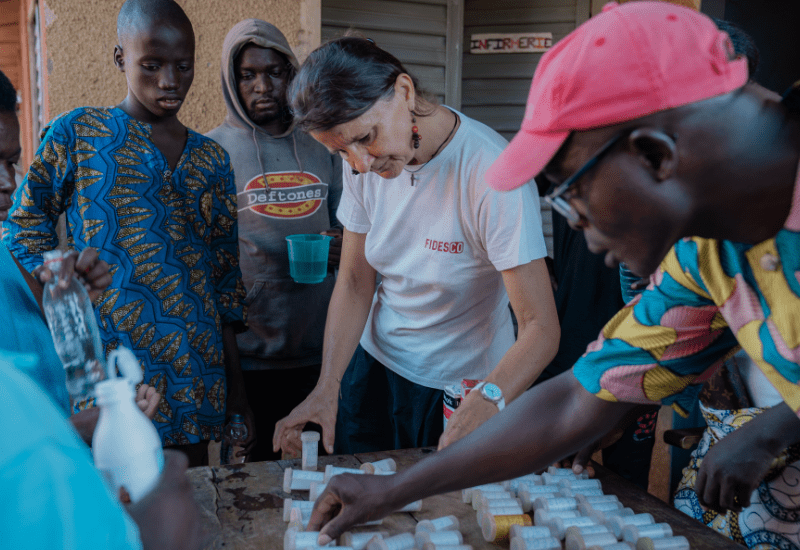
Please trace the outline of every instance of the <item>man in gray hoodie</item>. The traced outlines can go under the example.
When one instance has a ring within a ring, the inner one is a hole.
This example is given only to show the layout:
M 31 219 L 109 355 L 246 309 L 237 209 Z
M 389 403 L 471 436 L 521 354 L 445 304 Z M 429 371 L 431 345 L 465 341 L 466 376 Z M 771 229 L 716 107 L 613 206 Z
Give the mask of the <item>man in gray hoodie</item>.
M 319 375 L 326 313 L 334 285 L 333 269 L 338 265 L 342 231 L 335 215 L 342 189 L 342 163 L 315 140 L 295 128 L 286 97 L 286 90 L 299 65 L 285 37 L 275 26 L 259 19 L 247 19 L 236 24 L 229 32 L 223 44 L 221 78 L 227 113 L 225 121 L 207 134 L 228 151 L 235 174 L 238 197 L 240 263 L 247 294 L 249 331 L 237 335 L 245 384 L 259 434 L 271 434 L 277 421 L 290 413 L 314 388 Z M 301 233 L 320 233 L 332 236 L 329 275 L 320 284 L 298 284 L 290 278 L 286 236 Z M 254 461 L 281 458 L 273 453 L 268 436 L 262 436 L 249 457 Z

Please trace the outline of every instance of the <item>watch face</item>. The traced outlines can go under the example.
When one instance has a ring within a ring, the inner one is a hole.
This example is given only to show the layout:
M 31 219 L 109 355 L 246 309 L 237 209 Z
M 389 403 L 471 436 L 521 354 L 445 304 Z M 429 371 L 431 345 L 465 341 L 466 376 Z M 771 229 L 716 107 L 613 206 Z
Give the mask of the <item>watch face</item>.
M 482 390 L 485 396 L 492 401 L 497 402 L 502 398 L 502 392 L 498 386 L 492 383 L 487 383 L 483 386 Z

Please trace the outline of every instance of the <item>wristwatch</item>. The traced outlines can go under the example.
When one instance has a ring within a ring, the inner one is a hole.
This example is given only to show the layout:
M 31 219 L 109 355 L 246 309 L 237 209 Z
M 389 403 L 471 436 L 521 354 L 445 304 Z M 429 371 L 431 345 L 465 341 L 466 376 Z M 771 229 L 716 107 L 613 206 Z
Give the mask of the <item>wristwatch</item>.
M 486 400 L 496 405 L 499 411 L 503 410 L 505 406 L 505 400 L 501 389 L 494 383 L 482 381 L 475 386 L 472 391 L 479 391 L 482 397 Z

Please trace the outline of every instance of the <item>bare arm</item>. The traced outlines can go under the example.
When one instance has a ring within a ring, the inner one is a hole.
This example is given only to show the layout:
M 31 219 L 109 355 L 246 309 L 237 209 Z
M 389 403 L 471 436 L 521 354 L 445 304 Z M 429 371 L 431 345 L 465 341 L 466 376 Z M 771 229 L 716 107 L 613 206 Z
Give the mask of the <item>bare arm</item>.
M 382 517 L 410 502 L 436 494 L 519 476 L 545 467 L 594 441 L 614 425 L 633 404 L 604 401 L 585 391 L 570 370 L 529 390 L 502 412 L 467 436 L 409 469 L 394 476 L 364 476 L 340 475 L 331 480 L 323 496 L 318 499 L 308 529 L 316 530 L 322 527 L 321 544 L 335 538 L 354 524 Z
M 502 272 L 503 280 L 518 322 L 518 339 L 485 380 L 500 386 L 507 404 L 527 390 L 557 353 L 560 334 L 560 328 L 548 271 L 544 258 Z M 451 418 L 440 442 L 440 448 L 447 446 L 476 428 L 498 412 L 498 407 L 484 399 L 475 391 L 467 396 Z
M 336 416 L 338 409 L 338 394 L 342 378 L 357 346 L 367 320 L 375 291 L 376 272 L 368 263 L 365 256 L 365 244 L 366 234 L 353 233 L 345 229 L 339 275 L 331 298 L 326 321 L 320 379 L 308 398 L 277 424 L 273 438 L 273 447 L 276 453 L 279 449 L 295 452 L 301 450 L 300 433 L 307 422 L 315 422 L 323 428 L 323 445 L 329 453 L 333 452 Z

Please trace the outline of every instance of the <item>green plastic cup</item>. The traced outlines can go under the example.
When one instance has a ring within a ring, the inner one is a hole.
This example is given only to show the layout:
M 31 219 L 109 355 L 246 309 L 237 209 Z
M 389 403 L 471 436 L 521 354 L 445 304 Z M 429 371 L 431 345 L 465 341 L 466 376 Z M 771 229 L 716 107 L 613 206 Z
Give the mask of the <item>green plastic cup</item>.
M 333 237 L 329 236 L 316 234 L 298 234 L 286 236 L 290 265 L 290 274 L 293 280 L 298 283 L 313 284 L 322 282 L 326 278 L 329 249 L 329 244 Z

